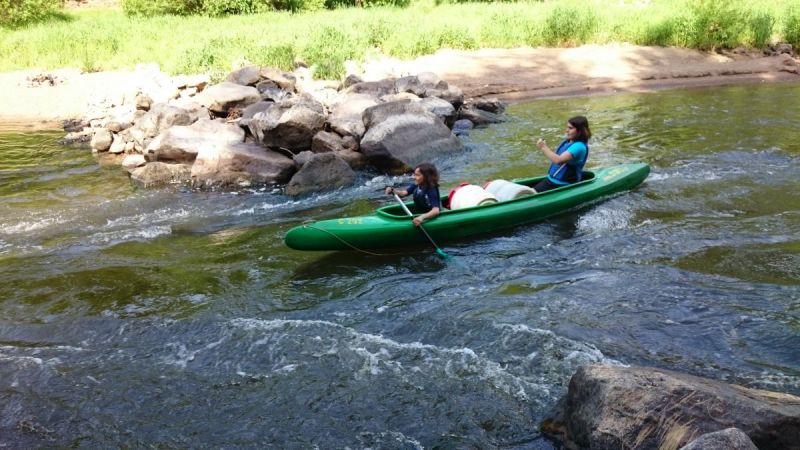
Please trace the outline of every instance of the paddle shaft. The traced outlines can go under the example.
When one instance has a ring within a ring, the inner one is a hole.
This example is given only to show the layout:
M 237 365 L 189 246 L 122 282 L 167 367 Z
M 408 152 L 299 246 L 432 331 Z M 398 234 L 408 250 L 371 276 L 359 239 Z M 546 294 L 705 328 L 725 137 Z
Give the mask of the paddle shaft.
M 421 224 L 417 228 L 422 232 L 430 243 L 435 247 L 438 254 L 442 255 L 446 255 L 433 240 L 431 237 Z M 406 205 L 403 201 L 396 193 L 392 192 L 395 198 L 405 212 L 409 217 L 413 217 L 413 215 Z

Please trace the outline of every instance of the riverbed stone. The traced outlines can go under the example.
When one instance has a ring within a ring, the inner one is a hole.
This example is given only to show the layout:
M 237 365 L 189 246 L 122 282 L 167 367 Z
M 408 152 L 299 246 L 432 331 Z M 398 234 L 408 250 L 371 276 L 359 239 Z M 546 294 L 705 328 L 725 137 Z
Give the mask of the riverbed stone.
M 368 81 L 354 84 L 343 91 L 346 94 L 354 94 L 359 93 L 370 94 L 379 97 L 396 93 L 395 83 L 393 79 L 383 79 L 385 80 L 373 81 Z
M 320 131 L 313 136 L 311 147 L 311 151 L 314 153 L 323 153 L 344 150 L 344 146 L 342 137 L 335 133 L 326 131 Z
M 149 188 L 174 184 L 182 184 L 191 182 L 191 166 L 184 164 L 171 164 L 160 162 L 151 162 L 143 166 L 136 168 L 131 173 L 131 178 L 135 183 L 144 188 Z
M 759 450 L 748 436 L 742 431 L 736 428 L 729 428 L 724 430 L 705 434 L 692 441 L 687 445 L 679 449 L 681 450 Z
M 289 92 L 296 92 L 296 84 L 297 80 L 294 74 L 277 69 L 268 67 L 261 67 L 260 74 L 261 78 L 272 81 L 282 89 Z
M 780 393 L 748 388 L 661 369 L 642 367 L 621 367 L 597 364 L 581 367 L 573 376 L 569 384 L 568 393 L 554 413 L 542 423 L 542 432 L 571 448 L 611 449 L 628 448 L 679 448 L 704 434 L 735 427 L 743 431 L 760 450 L 777 450 L 795 447 L 800 440 L 800 397 Z
M 304 150 L 310 150 L 313 136 L 322 129 L 326 119 L 325 110 L 322 104 L 307 95 L 301 95 L 280 102 L 262 112 L 255 114 L 248 124 L 251 133 L 257 141 L 268 147 L 275 148 L 285 148 L 295 153 Z
M 327 121 L 331 129 L 343 136 L 348 135 L 360 140 L 366 130 L 362 117 L 364 111 L 368 108 L 379 104 L 378 98 L 371 94 L 345 94 L 341 99 L 332 109 Z
M 241 68 L 232 72 L 227 76 L 226 81 L 245 86 L 255 86 L 261 79 L 260 73 L 261 71 L 260 67 L 255 65 Z
M 197 156 L 191 170 L 191 175 L 196 186 L 207 187 L 223 186 L 227 187 L 243 185 L 286 183 L 295 171 L 294 162 L 288 157 L 255 144 L 241 143 L 220 143 L 206 142 L 199 147 Z
M 386 120 L 390 117 L 400 115 L 412 115 L 427 116 L 435 118 L 435 115 L 429 112 L 421 105 L 419 101 L 415 101 L 406 99 L 378 104 L 365 109 L 362 115 L 362 121 L 366 129 L 369 129 L 381 122 Z
M 104 128 L 96 129 L 91 139 L 90 146 L 94 152 L 98 152 L 107 151 L 112 144 L 113 140 L 112 133 L 108 130 Z
M 466 119 L 471 121 L 475 127 L 484 127 L 495 123 L 499 123 L 503 121 L 502 117 L 500 115 L 487 111 L 478 108 L 473 105 L 469 105 L 465 104 L 458 110 L 457 119 L 458 120 Z
M 143 154 L 130 154 L 126 155 L 122 162 L 122 168 L 131 173 L 136 168 L 144 166 L 147 162 L 145 159 Z
M 427 97 L 420 100 L 420 105 L 426 110 L 436 116 L 446 124 L 450 126 L 454 123 L 456 115 L 456 110 L 451 103 L 437 97 Z
M 333 152 L 313 154 L 296 174 L 292 178 L 285 188 L 285 194 L 292 196 L 297 196 L 314 192 L 329 190 L 345 186 L 352 185 L 355 180 L 355 173 L 347 163 Z
M 176 126 L 169 129 L 152 140 L 146 149 L 146 160 L 151 161 L 184 162 L 192 162 L 196 158 L 199 148 L 207 144 L 221 145 L 238 143 L 244 141 L 244 130 L 239 127 L 220 120 L 201 119 L 189 126 Z
M 226 81 L 210 87 L 197 95 L 195 97 L 199 103 L 218 115 L 226 115 L 231 108 L 243 108 L 251 104 L 261 101 L 261 95 L 255 87 L 241 85 Z
M 464 150 L 464 145 L 437 117 L 430 115 L 402 114 L 389 117 L 368 129 L 360 144 L 360 150 L 369 159 L 370 163 L 379 169 L 392 173 L 403 173 L 408 171 L 417 164 L 429 161 L 443 154 Z

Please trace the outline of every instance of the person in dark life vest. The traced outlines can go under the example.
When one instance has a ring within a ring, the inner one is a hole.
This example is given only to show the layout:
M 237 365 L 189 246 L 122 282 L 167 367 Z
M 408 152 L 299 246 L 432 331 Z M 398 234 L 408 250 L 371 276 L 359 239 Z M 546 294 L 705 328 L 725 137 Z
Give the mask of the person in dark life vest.
M 588 140 L 592 137 L 587 118 L 583 116 L 571 117 L 567 122 L 566 139 L 553 151 L 542 138 L 538 139 L 537 146 L 551 162 L 547 177 L 535 185 L 534 189 L 539 193 L 573 183 L 581 181 L 583 174 L 583 168 L 589 156 Z
M 438 216 L 442 207 L 439 190 L 439 175 L 438 171 L 434 165 L 429 163 L 422 163 L 415 167 L 413 173 L 414 179 L 414 183 L 409 185 L 406 189 L 398 189 L 391 187 L 387 187 L 385 191 L 388 194 L 396 193 L 399 197 L 405 197 L 412 194 L 416 211 L 422 213 L 414 218 L 413 222 L 415 226 L 419 226 L 423 221 L 432 219 Z

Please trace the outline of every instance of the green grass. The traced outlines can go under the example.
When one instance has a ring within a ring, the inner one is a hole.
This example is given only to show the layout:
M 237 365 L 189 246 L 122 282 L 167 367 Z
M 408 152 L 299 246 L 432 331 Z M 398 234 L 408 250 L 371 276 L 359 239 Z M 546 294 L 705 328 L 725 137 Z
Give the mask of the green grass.
M 401 58 L 411 58 L 435 52 L 439 48 L 471 49 L 488 47 L 563 46 L 625 42 L 644 45 L 677 46 L 706 49 L 744 45 L 762 46 L 771 41 L 798 40 L 798 17 L 792 8 L 794 0 L 763 0 L 720 2 L 712 0 L 652 0 L 644 6 L 630 0 L 566 0 L 538 2 L 437 4 L 431 0 L 419 0 L 406 7 L 352 8 L 301 13 L 273 12 L 250 15 L 217 17 L 195 16 L 127 17 L 119 10 L 94 10 L 64 13 L 45 22 L 18 29 L 0 29 L 0 71 L 33 68 L 48 69 L 75 67 L 88 71 L 130 68 L 140 63 L 157 63 L 168 73 L 210 73 L 218 77 L 247 62 L 290 69 L 296 55 L 318 66 L 318 76 L 330 78 L 344 76 L 344 61 L 379 52 Z

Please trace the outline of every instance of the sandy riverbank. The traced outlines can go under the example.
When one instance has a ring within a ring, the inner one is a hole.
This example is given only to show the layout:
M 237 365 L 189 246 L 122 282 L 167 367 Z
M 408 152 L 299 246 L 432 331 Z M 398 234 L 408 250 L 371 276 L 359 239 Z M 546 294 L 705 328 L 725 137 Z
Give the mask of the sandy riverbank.
M 442 50 L 436 53 L 410 61 L 384 59 L 367 62 L 363 67 L 365 80 L 431 71 L 462 89 L 467 97 L 490 96 L 513 102 L 537 98 L 649 91 L 671 88 L 771 82 L 800 81 L 800 60 L 787 55 L 765 56 L 758 54 L 718 54 L 685 49 L 649 47 L 626 45 L 588 45 L 575 48 L 543 48 L 483 49 L 475 51 Z M 52 71 L 32 70 L 0 73 L 0 126 L 7 128 L 39 129 L 60 127 L 63 120 L 83 117 L 92 99 L 120 95 L 133 72 L 124 71 L 83 74 L 73 68 Z M 55 83 L 31 83 L 31 79 L 41 75 L 53 75 Z

